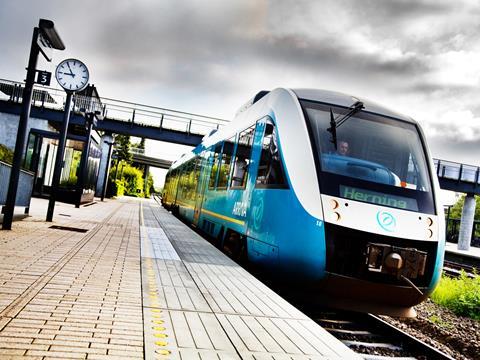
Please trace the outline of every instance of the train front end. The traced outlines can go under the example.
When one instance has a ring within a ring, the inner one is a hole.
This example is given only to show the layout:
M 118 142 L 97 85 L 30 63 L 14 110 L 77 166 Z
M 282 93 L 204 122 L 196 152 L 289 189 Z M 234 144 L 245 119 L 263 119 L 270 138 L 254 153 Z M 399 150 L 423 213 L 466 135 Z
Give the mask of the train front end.
M 418 124 L 412 120 L 392 113 L 381 108 L 350 98 L 352 104 L 333 105 L 327 102 L 300 100 L 310 135 L 315 158 L 324 216 L 326 259 L 326 276 L 323 282 L 324 292 L 335 301 L 335 305 L 370 311 L 374 308 L 376 312 L 412 316 L 411 307 L 427 298 L 438 282 L 443 262 L 444 234 L 443 210 L 436 198 L 439 190 L 424 138 Z

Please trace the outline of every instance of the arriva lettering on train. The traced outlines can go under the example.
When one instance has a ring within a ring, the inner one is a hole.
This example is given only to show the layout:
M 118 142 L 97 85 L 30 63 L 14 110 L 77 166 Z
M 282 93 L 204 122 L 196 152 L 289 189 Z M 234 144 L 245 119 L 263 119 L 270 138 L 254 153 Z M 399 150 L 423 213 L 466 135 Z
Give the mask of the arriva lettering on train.
M 247 205 L 245 202 L 235 202 L 232 213 L 237 216 L 246 217 Z
M 418 207 L 415 199 L 391 195 L 384 194 L 382 193 L 344 186 L 340 186 L 341 196 L 348 199 L 380 205 L 402 209 L 414 210 L 417 211 Z

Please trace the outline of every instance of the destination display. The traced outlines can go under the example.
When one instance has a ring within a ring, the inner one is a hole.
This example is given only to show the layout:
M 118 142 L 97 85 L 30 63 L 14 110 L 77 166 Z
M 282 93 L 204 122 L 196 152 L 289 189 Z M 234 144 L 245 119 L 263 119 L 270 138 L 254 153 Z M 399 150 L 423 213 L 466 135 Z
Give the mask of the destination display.
M 386 194 L 378 192 L 367 190 L 346 186 L 340 185 L 340 196 L 347 199 L 375 204 L 390 207 L 398 208 L 407 210 L 418 211 L 418 205 L 416 199 L 393 195 Z

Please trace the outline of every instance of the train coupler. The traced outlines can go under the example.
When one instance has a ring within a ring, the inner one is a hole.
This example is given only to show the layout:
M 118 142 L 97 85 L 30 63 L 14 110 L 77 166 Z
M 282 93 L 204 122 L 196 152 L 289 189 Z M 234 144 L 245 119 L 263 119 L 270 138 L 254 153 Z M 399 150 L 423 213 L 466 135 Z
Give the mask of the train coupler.
M 414 279 L 420 276 L 424 275 L 426 265 L 427 253 L 413 248 L 407 248 L 397 247 L 386 244 L 372 243 L 368 243 L 366 251 L 366 263 L 368 271 L 380 273 L 384 273 L 394 275 L 399 279 L 403 277 Z

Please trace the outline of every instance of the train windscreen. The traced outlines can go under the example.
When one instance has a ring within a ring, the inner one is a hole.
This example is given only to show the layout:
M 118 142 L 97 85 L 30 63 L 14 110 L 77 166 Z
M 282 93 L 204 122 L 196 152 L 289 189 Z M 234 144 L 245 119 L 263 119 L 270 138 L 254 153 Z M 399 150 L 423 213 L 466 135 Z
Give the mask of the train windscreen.
M 340 119 L 347 113 L 348 109 L 306 101 L 301 101 L 309 126 L 314 150 L 318 160 L 320 185 L 322 193 L 364 202 L 374 203 L 379 205 L 434 214 L 434 208 L 431 183 L 424 150 L 417 128 L 414 124 L 361 111 L 342 122 L 332 130 L 332 119 Z

